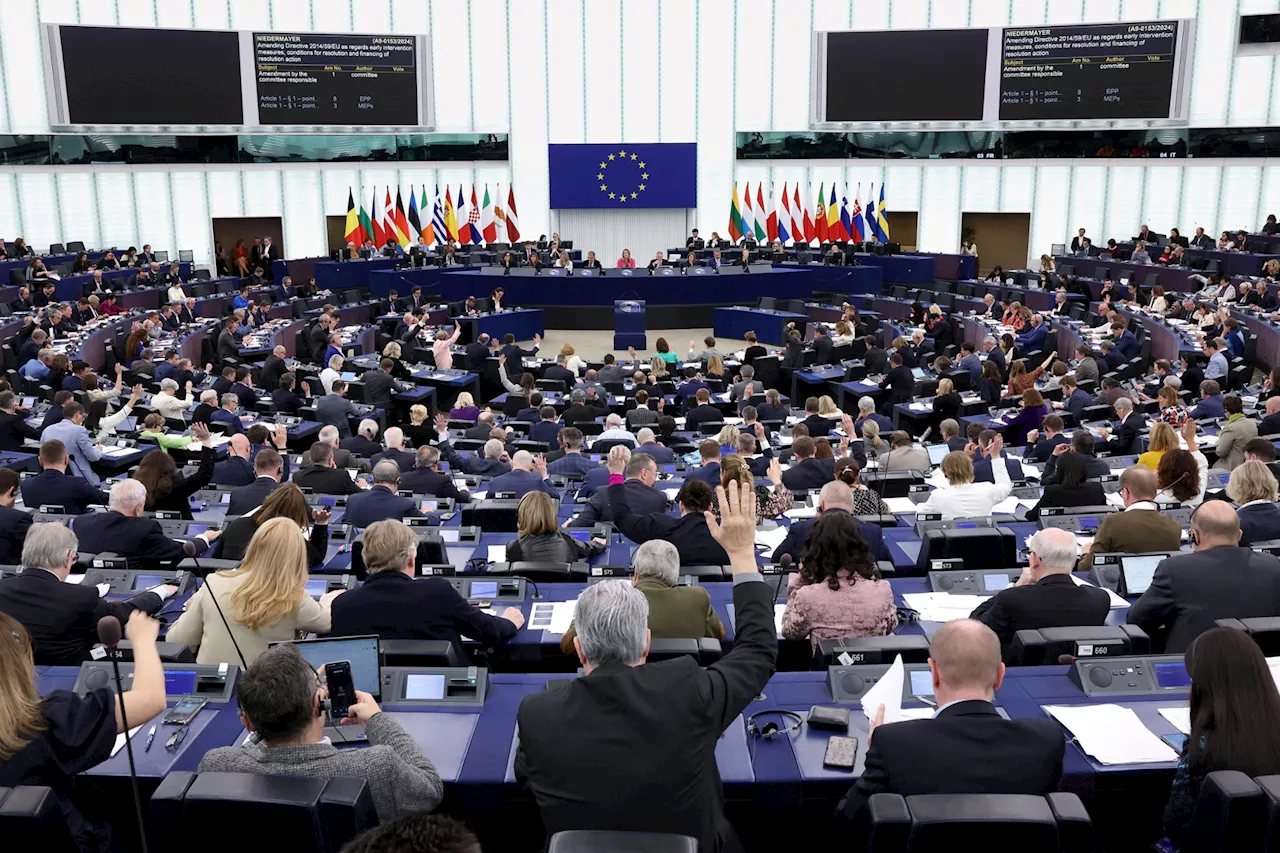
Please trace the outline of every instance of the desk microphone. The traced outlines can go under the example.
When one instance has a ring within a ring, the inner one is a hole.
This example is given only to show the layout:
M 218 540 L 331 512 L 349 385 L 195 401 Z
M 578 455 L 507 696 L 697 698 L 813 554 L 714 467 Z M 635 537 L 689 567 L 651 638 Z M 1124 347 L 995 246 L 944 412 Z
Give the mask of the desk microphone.
M 784 553 L 779 560 L 780 570 L 778 582 L 775 586 L 775 591 L 774 600 L 780 594 L 780 590 L 783 579 L 787 577 L 791 571 L 793 559 L 790 554 Z
M 147 853 L 146 829 L 142 812 L 135 763 L 131 744 L 130 727 L 126 714 L 122 681 L 118 664 L 119 658 L 118 645 L 122 637 L 122 628 L 118 617 L 108 615 L 101 618 L 97 625 L 98 638 L 103 644 L 112 663 L 120 713 L 125 735 L 125 746 L 128 758 L 131 784 L 139 833 L 140 844 L 143 853 Z
M 1059 665 L 1073 665 L 1076 661 L 1076 657 L 1068 654 L 1063 654 L 1058 656 L 1057 661 Z

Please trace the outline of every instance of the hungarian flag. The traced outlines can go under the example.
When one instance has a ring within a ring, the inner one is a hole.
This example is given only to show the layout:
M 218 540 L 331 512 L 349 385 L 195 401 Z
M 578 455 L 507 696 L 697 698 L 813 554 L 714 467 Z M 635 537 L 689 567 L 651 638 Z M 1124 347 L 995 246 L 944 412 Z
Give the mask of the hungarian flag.
M 398 187 L 393 215 L 395 238 L 402 248 L 407 248 L 411 243 L 411 236 L 409 230 L 409 225 L 403 203 L 400 189 Z
M 837 204 L 835 187 L 833 183 L 830 193 L 827 211 L 828 231 L 828 236 L 830 240 L 834 242 L 846 239 L 840 218 L 839 212 L 839 208 Z
M 802 218 L 802 213 L 803 209 L 799 193 L 799 183 L 793 190 L 793 196 L 790 214 L 790 218 L 791 226 L 790 230 L 794 243 L 799 244 L 805 242 L 810 238 L 806 237 L 805 223 Z
M 370 210 L 370 225 L 368 230 L 368 234 L 372 239 L 375 245 L 380 248 L 385 242 L 385 236 L 381 225 L 380 206 L 377 200 L 376 184 L 373 189 L 373 195 Z
M 468 229 L 471 243 L 478 244 L 482 242 L 482 236 L 480 226 L 481 216 L 474 184 L 473 183 L 470 202 L 470 209 L 468 217 Z
M 803 225 L 804 243 L 809 244 L 815 239 L 816 235 L 815 225 L 811 217 L 810 210 L 806 207 L 801 207 L 798 197 L 798 188 L 796 203 L 797 209 L 803 210 Z
M 817 204 L 814 212 L 815 234 L 820 244 L 828 240 L 828 232 L 827 219 L 824 200 L 824 185 L 820 184 Z
M 421 226 L 415 192 L 416 188 L 411 186 L 411 192 L 408 213 L 408 223 L 410 227 L 411 235 L 411 239 L 417 236 L 423 236 L 423 230 Z M 425 201 L 425 195 L 423 200 Z
M 772 183 L 771 188 L 766 224 L 767 237 L 770 243 L 775 241 L 779 238 L 778 219 L 776 209 L 776 201 L 773 190 Z
M 458 240 L 456 215 L 451 195 L 451 189 L 447 184 L 444 208 L 444 217 L 445 231 L 448 240 Z
M 497 228 L 495 218 L 495 213 L 490 199 L 488 185 L 486 185 L 483 201 L 481 221 L 481 233 L 485 243 L 490 244 L 496 242 L 497 234 Z
M 764 206 L 762 190 L 762 182 L 758 182 L 757 186 L 756 207 L 754 213 L 754 231 L 757 242 L 764 242 L 768 233 L 766 223 L 766 214 Z
M 507 241 L 513 245 L 519 241 L 520 237 L 520 232 L 518 226 L 518 216 L 513 187 L 509 187 L 509 192 L 506 210 L 506 225 Z
M 345 224 L 345 240 L 354 244 L 358 247 L 363 245 L 365 239 L 363 226 L 355 204 L 352 190 L 349 187 L 349 198 Z
M 738 191 L 736 181 L 733 188 L 728 229 L 731 238 L 731 242 L 737 242 L 743 236 L 742 215 L 738 199 Z
M 744 202 L 742 213 L 742 232 L 744 236 L 754 232 L 754 228 L 752 206 L 749 181 L 745 185 Z
M 784 188 L 781 195 L 781 211 L 777 214 L 778 238 L 784 246 L 791 237 L 790 232 L 790 214 L 788 197 L 787 192 L 787 185 L 784 181 Z

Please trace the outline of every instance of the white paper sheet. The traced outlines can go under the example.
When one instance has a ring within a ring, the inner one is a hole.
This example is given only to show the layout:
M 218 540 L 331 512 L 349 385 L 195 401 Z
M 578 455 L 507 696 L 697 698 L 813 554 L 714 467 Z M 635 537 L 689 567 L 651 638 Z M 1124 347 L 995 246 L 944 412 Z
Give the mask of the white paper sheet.
M 993 505 L 992 510 L 992 514 L 997 514 L 1001 513 L 1008 514 L 1015 514 L 1020 506 L 1027 507 L 1033 505 L 1020 500 L 1017 497 L 1011 496 Z
M 937 711 L 933 708 L 925 707 L 923 708 L 904 708 L 900 710 L 900 716 L 901 720 L 932 719 Z
M 1129 602 L 1111 590 L 1106 589 L 1110 600 L 1110 609 L 1127 608 L 1131 606 Z M 1069 575 L 1077 586 L 1088 586 L 1093 587 L 1093 584 L 1074 575 Z
M 138 734 L 145 724 L 145 723 L 131 729 L 129 733 L 129 738 L 133 741 L 133 745 L 135 750 L 135 755 L 145 747 L 145 739 L 141 740 L 138 739 Z M 114 743 L 110 755 L 115 756 L 125 745 L 125 734 L 121 733 L 116 735 Z
M 499 563 L 507 561 L 506 556 L 506 549 L 505 545 L 489 545 L 487 548 L 487 558 L 489 562 Z
M 1178 754 L 1145 726 L 1132 709 L 1112 704 L 1076 706 L 1043 706 L 1043 710 L 1070 731 L 1083 751 L 1099 762 L 1108 765 L 1171 762 L 1177 761 Z
M 100 583 L 95 586 L 100 598 L 104 596 L 109 593 L 111 588 L 109 583 Z
M 980 595 L 950 594 L 943 592 L 930 592 L 926 593 L 908 593 L 903 595 L 904 602 L 919 613 L 919 620 L 929 622 L 946 622 L 969 617 L 973 610 L 990 597 Z
M 535 602 L 532 609 L 527 627 L 531 630 L 541 630 L 549 633 L 562 635 L 566 633 L 572 622 L 577 600 L 560 602 Z
M 891 497 L 884 500 L 891 513 L 915 513 L 917 506 L 909 497 Z
M 786 604 L 779 604 L 775 603 L 774 608 L 774 614 L 775 632 L 780 638 L 782 635 L 782 618 L 786 608 Z
M 769 530 L 757 530 L 755 533 L 755 544 L 761 546 L 765 546 L 770 553 L 778 548 L 786 538 L 790 529 L 783 526 L 779 526 Z
M 662 490 L 669 501 L 675 501 L 680 491 L 680 488 L 667 488 Z
M 784 515 L 788 518 L 794 520 L 807 519 L 816 517 L 818 513 L 817 507 L 800 506 L 785 512 Z
M 893 663 L 883 676 L 862 696 L 861 705 L 865 716 L 870 720 L 875 720 L 880 704 L 885 707 L 884 723 L 898 722 L 903 719 L 901 706 L 904 681 L 904 668 L 902 658 L 898 655 Z
M 1191 734 L 1190 711 L 1189 707 L 1172 707 L 1159 709 L 1159 713 L 1163 717 L 1182 733 L 1187 735 Z

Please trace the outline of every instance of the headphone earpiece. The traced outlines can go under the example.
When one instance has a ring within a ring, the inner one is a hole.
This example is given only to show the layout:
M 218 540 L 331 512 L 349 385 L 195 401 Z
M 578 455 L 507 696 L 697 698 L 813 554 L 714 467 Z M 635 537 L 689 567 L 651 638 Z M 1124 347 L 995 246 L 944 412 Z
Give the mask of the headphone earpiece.
M 753 714 L 746 720 L 746 728 L 749 736 L 766 740 L 771 740 L 779 736 L 788 737 L 790 733 L 799 729 L 803 723 L 803 718 L 798 712 L 779 709 L 766 709 Z M 767 715 L 776 715 L 793 719 L 795 724 L 784 728 L 780 727 L 777 722 L 768 722 L 761 728 L 757 721 L 758 718 Z
M 317 704 L 318 716 L 325 717 L 332 708 L 331 700 L 327 698 L 320 698 Z

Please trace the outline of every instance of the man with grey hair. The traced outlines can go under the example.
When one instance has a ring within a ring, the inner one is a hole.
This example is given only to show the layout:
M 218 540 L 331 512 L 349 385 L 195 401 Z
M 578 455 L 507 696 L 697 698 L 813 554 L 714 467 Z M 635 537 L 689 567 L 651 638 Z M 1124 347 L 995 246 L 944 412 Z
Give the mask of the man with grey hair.
M 966 444 L 966 439 L 960 435 L 960 427 L 957 420 L 948 417 L 940 422 L 939 429 L 942 440 L 947 446 L 950 451 L 962 451 Z
M 21 558 L 24 571 L 0 581 L 0 611 L 22 623 L 30 635 L 36 666 L 77 666 L 90 658 L 90 649 L 98 642 L 97 623 L 104 616 L 115 616 L 124 625 L 135 610 L 150 614 L 160 610 L 165 599 L 177 592 L 177 586 L 162 584 L 119 603 L 101 598 L 95 585 L 66 583 L 78 554 L 77 535 L 64 525 L 55 523 L 32 524 L 24 541 Z
M 843 824 L 842 837 L 864 838 L 867 801 L 876 793 L 893 793 L 901 795 L 960 793 L 1045 795 L 1058 789 L 1065 745 L 1060 724 L 1048 718 L 1005 720 L 998 713 L 992 701 L 1005 676 L 998 637 L 989 627 L 969 618 L 946 622 L 933 637 L 928 661 L 937 713 L 929 720 L 886 721 L 883 704 L 871 725 L 864 771 L 837 808 L 836 821 Z
M 1010 646 L 1016 633 L 1021 630 L 1060 627 L 1105 625 L 1110 610 L 1109 595 L 1098 587 L 1077 585 L 1071 577 L 1077 558 L 1077 546 L 1073 532 L 1058 528 L 1045 528 L 1027 539 L 1030 566 L 1023 570 L 1015 586 L 1004 589 L 978 606 L 970 616 L 991 628 L 1000 640 L 1005 663 L 1013 665 L 1021 662 L 1009 658 Z
M 855 435 L 849 437 L 854 441 L 862 436 L 862 425 L 864 421 L 869 420 L 876 423 L 882 434 L 887 436 L 895 430 L 893 422 L 887 417 L 877 413 L 874 399 L 869 396 L 861 396 L 858 401 L 858 414 L 854 422 Z
M 586 674 L 559 689 L 531 694 L 523 699 L 517 716 L 521 736 L 515 764 L 516 778 L 533 790 L 547 833 L 583 828 L 663 832 L 694 837 L 703 851 L 741 848 L 724 814 L 723 793 L 713 754 L 723 732 L 764 687 L 775 668 L 777 643 L 772 614 L 773 590 L 757 571 L 754 550 L 756 503 L 752 487 L 734 483 L 718 492 L 723 521 L 710 524 L 711 533 L 730 558 L 736 621 L 734 647 L 722 660 L 703 670 L 689 655 L 656 663 L 645 663 L 650 644 L 649 600 L 641 590 L 626 581 L 607 581 L 586 587 L 576 603 L 574 647 Z
M 610 450 L 608 461 L 623 464 L 624 481 L 622 485 L 628 505 L 635 513 L 650 514 L 666 511 L 667 499 L 665 493 L 656 487 L 658 468 L 654 458 L 639 452 L 633 453 L 624 446 L 616 446 Z M 599 522 L 613 522 L 614 516 L 609 497 L 609 467 L 599 466 L 606 476 L 599 478 L 594 470 L 588 477 L 588 481 L 594 481 L 593 490 L 584 509 L 568 526 L 575 528 L 589 528 Z
M 341 438 L 351 438 L 351 418 L 359 416 L 360 412 L 353 403 L 344 397 L 348 383 L 336 377 L 329 387 L 330 391 L 315 401 L 316 419 L 320 423 L 336 426 Z
M 273 348 L 272 352 L 266 359 L 259 377 L 259 386 L 269 393 L 278 388 L 280 377 L 289 370 L 285 360 L 288 353 L 283 345 L 279 345 Z
M 350 495 L 342 521 L 359 528 L 365 528 L 380 520 L 395 518 L 422 518 L 423 514 L 413 499 L 398 496 L 400 470 L 394 461 L 381 461 L 372 468 L 372 486 L 368 490 Z M 439 517 L 432 517 L 438 525 Z
M 539 454 L 536 458 L 530 452 L 522 450 L 515 453 L 511 461 L 511 470 L 490 480 L 486 497 L 491 499 L 503 495 L 518 500 L 530 491 L 543 491 L 558 501 L 560 495 L 549 479 L 545 457 Z
M 591 422 L 608 414 L 609 410 L 607 403 L 597 397 L 594 393 L 590 396 L 584 390 L 573 390 L 569 397 L 570 404 L 565 410 L 561 419 L 565 426 L 578 426 L 583 422 Z
M 1115 457 L 1131 453 L 1136 445 L 1139 433 L 1147 429 L 1147 421 L 1143 415 L 1135 411 L 1132 399 L 1123 396 L 1116 399 L 1113 406 L 1119 425 L 1114 434 L 1106 427 L 1099 429 L 1099 435 L 1107 450 Z
M 739 373 L 739 380 L 732 385 L 730 393 L 730 400 L 734 402 L 750 399 L 753 395 L 765 393 L 762 383 L 754 381 L 754 367 L 748 364 L 742 366 Z
M 165 534 L 158 520 L 143 516 L 147 488 L 137 479 L 124 479 L 114 483 L 109 492 L 109 511 L 92 513 L 77 517 L 74 522 L 75 534 L 86 542 L 103 543 L 99 548 L 126 558 L 131 568 L 135 567 L 151 569 L 204 553 L 220 535 L 219 530 L 209 530 L 190 540 L 178 541 Z
M 439 451 L 452 470 L 463 474 L 495 477 L 509 472 L 511 467 L 506 448 L 501 440 L 493 438 L 487 440 L 480 455 L 471 454 L 463 455 L 453 448 L 448 440 L 447 416 L 438 416 L 436 424 L 439 437 Z
M 725 630 L 716 613 L 705 588 L 696 586 L 678 586 L 680 556 L 675 546 L 665 540 L 651 540 L 640 545 L 633 557 L 634 574 L 631 583 L 648 601 L 648 624 L 650 635 L 656 638 L 712 638 L 719 641 L 724 639 Z M 574 653 L 576 628 L 571 624 L 561 641 L 561 650 L 566 654 Z
M 370 458 L 382 452 L 382 446 L 375 440 L 379 430 L 377 421 L 366 417 L 359 422 L 357 434 L 340 440 L 339 448 L 349 450 L 354 454 L 366 458 Z
M 403 430 L 399 427 L 389 427 L 384 433 L 385 449 L 374 455 L 371 460 L 371 464 L 376 466 L 380 462 L 385 460 L 395 462 L 402 472 L 413 468 L 416 463 L 415 456 L 404 448 L 405 439 Z
M 184 413 L 194 402 L 191 397 L 191 385 L 189 381 L 186 390 L 187 394 L 186 398 L 178 396 L 179 385 L 175 379 L 165 378 L 160 381 L 160 393 L 153 395 L 151 402 L 152 409 L 162 415 L 167 419 L 181 419 Z
M 436 447 L 425 445 L 416 449 L 413 468 L 402 470 L 400 481 L 400 490 L 407 490 L 416 495 L 424 495 L 452 499 L 460 503 L 467 503 L 470 499 L 468 492 L 458 488 L 449 474 L 440 471 L 438 467 L 441 459 L 440 451 Z
M 359 457 L 349 450 L 340 448 L 340 435 L 336 426 L 326 424 L 318 433 L 317 440 L 330 445 L 333 449 L 332 457 L 337 468 L 350 469 L 355 469 L 362 474 L 367 474 L 370 469 L 369 461 Z
M 636 443 L 636 436 L 624 427 L 622 417 L 616 413 L 611 413 L 605 419 L 605 430 L 597 437 L 596 442 L 621 440 L 630 441 L 634 447 Z
M 222 394 L 218 401 L 219 408 L 209 413 L 209 420 L 211 424 L 227 424 L 225 432 L 229 434 L 237 434 L 243 432 L 243 427 L 238 413 L 239 405 L 239 399 L 236 394 L 228 392 Z

